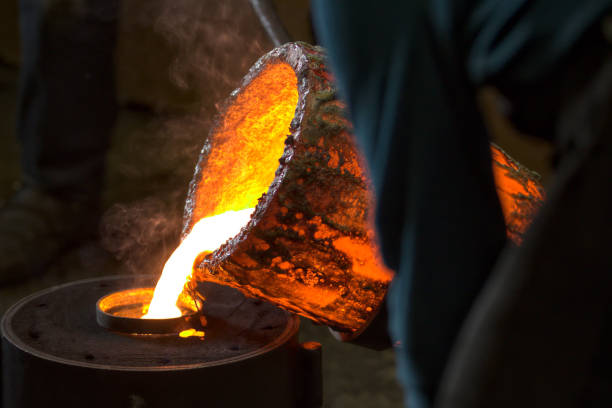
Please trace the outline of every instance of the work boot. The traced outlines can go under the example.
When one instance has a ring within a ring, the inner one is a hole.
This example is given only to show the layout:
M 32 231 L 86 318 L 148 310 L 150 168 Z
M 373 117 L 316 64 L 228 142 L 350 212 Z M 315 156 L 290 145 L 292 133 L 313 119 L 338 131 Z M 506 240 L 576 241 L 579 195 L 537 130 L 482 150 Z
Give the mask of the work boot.
M 40 273 L 63 252 L 85 240 L 93 238 L 98 229 L 99 209 L 97 200 L 52 195 L 31 187 L 23 187 L 0 208 L 0 286 L 21 281 Z

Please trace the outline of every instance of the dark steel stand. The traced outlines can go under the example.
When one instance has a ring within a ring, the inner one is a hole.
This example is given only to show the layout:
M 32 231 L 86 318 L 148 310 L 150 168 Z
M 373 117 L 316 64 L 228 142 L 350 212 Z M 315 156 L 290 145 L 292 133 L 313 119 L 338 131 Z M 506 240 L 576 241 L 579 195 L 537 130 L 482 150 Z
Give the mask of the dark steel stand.
M 208 321 L 205 340 L 164 335 L 135 336 L 112 332 L 101 327 L 96 322 L 95 301 L 107 293 L 144 284 L 129 277 L 108 277 L 82 281 L 52 288 L 25 298 L 10 308 L 2 320 L 2 394 L 4 408 L 53 407 L 251 407 L 295 407 L 312 408 L 321 406 L 321 362 L 320 346 L 315 343 L 298 344 L 299 318 L 268 303 L 246 298 L 235 290 L 217 285 L 205 284 L 206 302 L 203 309 Z

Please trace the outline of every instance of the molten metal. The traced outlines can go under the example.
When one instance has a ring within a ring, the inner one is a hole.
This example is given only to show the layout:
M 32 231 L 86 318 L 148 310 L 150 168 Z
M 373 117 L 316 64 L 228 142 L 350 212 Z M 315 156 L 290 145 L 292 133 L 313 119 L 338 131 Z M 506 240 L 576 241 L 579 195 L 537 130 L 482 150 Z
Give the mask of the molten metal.
M 204 218 L 197 222 L 189 233 L 169 258 L 165 265 L 161 276 L 155 288 L 155 292 L 148 308 L 148 312 L 141 318 L 145 319 L 162 319 L 182 316 L 181 310 L 177 306 L 177 301 L 192 272 L 194 262 L 199 254 L 213 251 L 238 233 L 249 221 L 253 208 L 244 210 L 238 211 L 228 211 L 218 215 Z
M 219 126 L 215 146 L 208 146 L 205 170 L 201 175 L 201 182 L 207 185 L 206 197 L 200 198 L 194 212 L 198 219 L 165 265 L 148 312 L 143 318 L 164 318 L 180 316 L 180 312 L 174 304 L 191 274 L 194 262 L 199 254 L 213 252 L 229 239 L 237 235 L 242 227 L 246 226 L 258 201 L 267 191 L 274 179 L 279 157 L 283 154 L 285 140 L 294 114 L 298 96 L 294 71 L 288 64 L 276 64 L 252 82 L 248 91 L 240 94 L 231 108 L 227 111 L 223 121 Z

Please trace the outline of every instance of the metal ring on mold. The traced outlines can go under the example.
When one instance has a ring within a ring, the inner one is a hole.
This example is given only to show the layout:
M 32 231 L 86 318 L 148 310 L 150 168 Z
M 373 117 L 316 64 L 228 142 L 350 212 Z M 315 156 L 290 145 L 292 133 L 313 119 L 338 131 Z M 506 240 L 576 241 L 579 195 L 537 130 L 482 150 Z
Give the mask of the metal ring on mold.
M 145 319 L 141 318 L 150 302 L 155 288 L 149 287 L 128 289 L 111 293 L 99 299 L 96 304 L 96 320 L 100 326 L 113 331 L 132 334 L 177 334 L 182 331 L 199 325 L 199 318 L 201 314 L 201 302 L 181 293 L 177 305 L 183 314 L 179 317 L 162 319 Z

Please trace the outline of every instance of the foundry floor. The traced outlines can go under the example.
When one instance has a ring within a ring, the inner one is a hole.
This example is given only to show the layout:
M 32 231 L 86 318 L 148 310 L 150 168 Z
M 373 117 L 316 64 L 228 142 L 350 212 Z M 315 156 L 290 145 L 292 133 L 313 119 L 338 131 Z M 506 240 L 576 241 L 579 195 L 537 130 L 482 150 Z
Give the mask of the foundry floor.
M 194 147 L 192 138 L 173 138 L 169 149 L 168 139 L 182 122 L 180 117 L 160 116 L 144 109 L 122 108 L 113 138 L 113 147 L 109 157 L 108 188 L 104 195 L 106 211 L 103 221 L 101 241 L 87 242 L 59 257 L 48 269 L 45 274 L 16 285 L 0 288 L 0 316 L 12 304 L 24 296 L 47 287 L 84 278 L 115 274 L 142 272 L 156 273 L 167 255 L 176 243 L 182 203 L 201 141 Z M 392 350 L 378 352 L 339 342 L 333 339 L 326 329 L 303 321 L 301 336 L 303 340 L 314 340 L 323 343 L 323 371 L 325 408 L 358 407 L 386 408 L 401 406 L 401 391 L 395 379 L 394 357 Z M 18 149 L 14 136 L 18 68 L 0 63 L 0 202 L 10 194 L 19 177 L 18 162 Z M 155 219 L 155 224 L 144 223 Z

